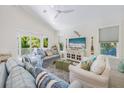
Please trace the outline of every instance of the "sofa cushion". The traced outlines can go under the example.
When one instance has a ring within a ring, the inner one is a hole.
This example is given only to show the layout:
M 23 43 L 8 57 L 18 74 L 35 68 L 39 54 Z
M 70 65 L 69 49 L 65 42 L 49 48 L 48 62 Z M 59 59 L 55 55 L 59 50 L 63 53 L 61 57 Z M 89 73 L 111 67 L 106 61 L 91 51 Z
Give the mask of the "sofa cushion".
M 36 87 L 35 83 L 35 79 L 34 78 L 29 72 L 22 67 L 18 66 L 16 66 L 16 67 L 12 69 L 7 79 L 6 83 L 6 87 L 9 88 L 35 88 Z
M 8 75 L 6 69 L 5 63 L 1 63 L 0 66 L 0 88 L 4 88 L 5 87 L 5 83 Z
M 10 74 L 10 72 L 13 68 L 17 66 L 21 66 L 24 67 L 24 64 L 20 61 L 14 58 L 9 58 L 6 64 L 8 74 L 9 72 Z
M 101 55 L 99 56 L 98 56 L 96 60 L 95 60 L 91 66 L 91 69 L 90 70 L 96 74 L 102 74 L 104 72 L 106 64 L 106 61 L 105 56 Z

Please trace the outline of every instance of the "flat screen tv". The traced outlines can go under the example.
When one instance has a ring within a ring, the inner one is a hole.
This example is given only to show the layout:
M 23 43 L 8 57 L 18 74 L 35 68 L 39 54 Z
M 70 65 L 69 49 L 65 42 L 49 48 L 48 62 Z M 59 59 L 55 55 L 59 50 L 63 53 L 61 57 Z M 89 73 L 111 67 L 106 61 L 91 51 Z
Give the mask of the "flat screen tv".
M 84 37 L 79 37 L 77 38 L 70 38 L 69 41 L 69 47 L 71 47 L 74 48 L 72 47 L 77 48 L 86 48 L 86 38 Z

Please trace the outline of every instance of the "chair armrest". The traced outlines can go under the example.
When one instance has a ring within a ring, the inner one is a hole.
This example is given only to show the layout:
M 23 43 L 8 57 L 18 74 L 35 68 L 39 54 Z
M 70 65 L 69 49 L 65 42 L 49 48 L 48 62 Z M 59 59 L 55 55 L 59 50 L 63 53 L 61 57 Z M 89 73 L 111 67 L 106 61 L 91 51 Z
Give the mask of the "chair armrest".
M 69 66 L 70 74 L 70 82 L 73 82 L 75 80 L 79 80 L 86 83 L 92 85 L 89 87 L 108 87 L 108 84 L 109 76 L 97 75 L 95 73 L 85 70 L 82 69 L 76 66 L 71 65 Z

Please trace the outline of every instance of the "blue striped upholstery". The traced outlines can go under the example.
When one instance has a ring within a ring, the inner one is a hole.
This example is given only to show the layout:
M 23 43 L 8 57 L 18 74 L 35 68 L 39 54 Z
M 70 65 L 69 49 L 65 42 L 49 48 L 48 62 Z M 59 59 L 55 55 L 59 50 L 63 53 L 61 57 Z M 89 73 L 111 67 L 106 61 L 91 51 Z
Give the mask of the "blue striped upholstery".
M 66 82 L 60 79 L 59 79 L 55 76 L 44 71 L 43 71 L 37 75 L 36 80 L 36 84 L 38 88 L 67 88 L 69 84 Z

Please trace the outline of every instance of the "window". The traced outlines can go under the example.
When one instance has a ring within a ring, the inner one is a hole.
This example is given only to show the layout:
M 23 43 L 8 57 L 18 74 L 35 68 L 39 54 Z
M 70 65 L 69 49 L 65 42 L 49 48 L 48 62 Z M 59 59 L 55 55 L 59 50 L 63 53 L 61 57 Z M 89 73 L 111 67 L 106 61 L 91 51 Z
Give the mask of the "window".
M 108 55 L 116 56 L 117 54 L 117 43 L 115 42 L 108 42 L 106 43 L 100 43 L 100 50 L 101 54 Z
M 99 35 L 100 49 L 100 53 L 106 55 L 117 56 L 117 48 L 118 46 L 117 45 L 119 41 L 119 26 L 110 26 L 112 27 L 107 27 L 99 29 Z
M 28 54 L 30 53 L 30 37 L 28 36 L 24 36 L 20 37 L 21 39 L 21 55 Z
M 43 46 L 44 48 L 48 48 L 48 38 L 44 38 L 43 41 Z
M 28 35 L 19 35 L 18 38 L 18 55 L 22 56 L 20 55 L 30 54 L 34 48 L 40 48 L 41 46 L 41 41 L 39 37 L 38 36 Z

